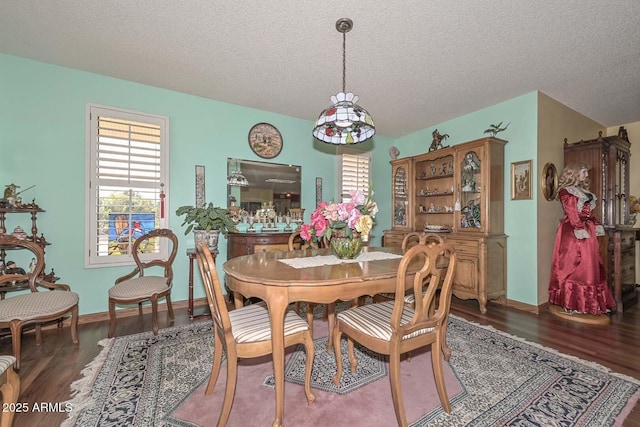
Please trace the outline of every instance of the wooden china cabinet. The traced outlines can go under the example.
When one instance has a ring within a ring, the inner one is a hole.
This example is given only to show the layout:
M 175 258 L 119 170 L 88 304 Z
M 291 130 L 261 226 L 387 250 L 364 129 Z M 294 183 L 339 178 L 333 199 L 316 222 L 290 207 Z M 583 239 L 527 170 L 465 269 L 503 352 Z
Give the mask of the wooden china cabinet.
M 409 182 L 412 177 L 412 158 L 404 158 L 391 161 L 392 169 L 392 229 L 384 231 L 383 240 L 383 246 L 400 247 L 405 234 L 413 229 L 413 215 L 410 206 L 410 190 L 413 185 Z
M 637 303 L 638 298 L 636 286 L 635 267 L 635 230 L 629 216 L 630 162 L 630 144 L 623 127 L 618 136 L 603 136 L 601 131 L 596 139 L 569 143 L 565 138 L 564 151 L 564 163 L 584 162 L 589 166 L 590 189 L 598 198 L 594 214 L 604 227 L 606 235 L 599 238 L 600 251 L 608 281 L 613 290 L 619 313 Z
M 404 235 L 411 231 L 422 231 L 440 233 L 446 241 L 453 244 L 458 254 L 458 263 L 453 286 L 453 295 L 463 299 L 478 299 L 481 313 L 485 314 L 488 300 L 503 299 L 506 293 L 506 271 L 507 237 L 504 233 L 504 146 L 508 142 L 497 138 L 484 138 L 419 155 L 392 161 L 393 209 L 392 228 L 384 232 L 384 246 L 400 246 Z M 409 175 L 405 186 L 401 185 L 404 171 Z M 406 223 L 398 213 L 402 211 L 404 205 Z

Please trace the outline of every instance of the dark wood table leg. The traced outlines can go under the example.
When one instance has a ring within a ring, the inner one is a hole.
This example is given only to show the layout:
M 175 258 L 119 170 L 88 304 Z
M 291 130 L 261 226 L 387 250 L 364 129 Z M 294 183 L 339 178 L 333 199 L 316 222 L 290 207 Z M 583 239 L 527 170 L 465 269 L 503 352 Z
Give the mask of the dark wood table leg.
M 188 310 L 189 318 L 192 319 L 194 318 L 193 295 L 193 282 L 194 278 L 193 267 L 193 261 L 196 254 L 189 253 L 189 271 L 188 294 Z

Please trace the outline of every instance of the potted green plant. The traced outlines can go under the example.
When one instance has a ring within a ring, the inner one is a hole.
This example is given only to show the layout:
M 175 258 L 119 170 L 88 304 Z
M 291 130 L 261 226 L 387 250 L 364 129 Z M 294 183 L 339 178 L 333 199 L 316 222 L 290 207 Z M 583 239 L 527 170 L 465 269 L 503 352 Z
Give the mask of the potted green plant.
M 196 244 L 200 241 L 207 241 L 210 248 L 217 249 L 219 234 L 221 233 L 225 236 L 234 229 L 235 224 L 231 217 L 228 209 L 214 206 L 211 202 L 206 207 L 184 206 L 179 207 L 176 211 L 177 216 L 185 215 L 182 226 L 188 225 L 185 231 L 185 235 L 188 235 L 193 229 L 194 233 L 194 239 Z

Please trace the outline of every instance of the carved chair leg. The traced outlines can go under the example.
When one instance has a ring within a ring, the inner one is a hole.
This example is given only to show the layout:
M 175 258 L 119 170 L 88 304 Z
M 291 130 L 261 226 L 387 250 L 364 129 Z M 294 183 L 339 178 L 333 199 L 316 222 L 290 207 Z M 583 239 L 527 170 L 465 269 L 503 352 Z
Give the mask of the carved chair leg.
M 442 350 L 439 339 L 439 338 L 432 345 L 431 353 L 432 357 L 432 364 L 436 387 L 442 406 L 445 412 L 450 413 L 451 411 L 451 407 L 447 392 L 445 383 L 442 359 L 440 354 Z
M 75 347 L 78 348 L 79 346 L 79 341 L 77 333 L 78 315 L 78 306 L 77 304 L 72 308 L 71 315 L 71 325 L 70 325 L 72 341 Z
M 108 338 L 112 338 L 114 336 L 116 324 L 116 318 L 115 301 L 109 299 L 109 307 L 110 323 L 108 335 Z
M 348 340 L 348 352 L 351 369 L 352 373 L 355 373 L 357 369 L 358 361 L 357 357 L 355 355 L 354 346 L 355 348 L 354 341 L 354 340 L 349 337 Z
M 39 323 L 35 325 L 35 331 L 36 341 L 36 345 L 41 345 L 42 343 L 42 341 L 41 324 Z
M 222 338 L 221 340 L 220 335 L 216 330 L 214 333 L 214 358 L 212 367 L 212 371 L 205 393 L 206 396 L 210 395 L 213 391 L 215 387 L 220 371 L 222 361 L 223 349 L 224 348 Z
M 221 427 L 226 425 L 231 409 L 235 393 L 237 381 L 237 366 L 238 358 L 234 348 L 231 349 L 227 348 L 227 380 L 225 388 L 225 393 L 223 402 L 223 406 L 221 410 L 217 425 Z
M 157 314 L 158 308 L 157 295 L 153 295 L 151 299 L 152 313 L 152 327 L 154 335 L 158 335 L 158 312 Z
M 168 295 L 166 295 L 166 300 L 167 308 L 170 319 L 172 319 L 173 320 L 175 318 L 173 309 L 171 301 L 171 297 L 168 293 Z
M 389 358 L 389 364 L 390 372 L 389 376 L 391 385 L 392 398 L 398 426 L 408 426 L 403 401 L 401 384 L 400 365 L 401 355 L 396 351 L 392 351 Z
M 20 370 L 21 346 L 21 342 L 22 324 L 17 322 L 12 322 L 10 325 L 12 344 L 13 354 L 16 359 L 15 366 L 16 370 Z

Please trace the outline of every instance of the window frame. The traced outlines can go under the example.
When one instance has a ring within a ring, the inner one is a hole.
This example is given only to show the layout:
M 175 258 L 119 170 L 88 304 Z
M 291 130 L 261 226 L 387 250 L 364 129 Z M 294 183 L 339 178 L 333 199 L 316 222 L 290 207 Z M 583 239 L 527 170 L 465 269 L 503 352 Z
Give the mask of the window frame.
M 351 200 L 348 196 L 349 188 L 345 188 L 345 176 L 344 171 L 346 156 L 352 157 L 354 156 L 358 159 L 367 159 L 368 166 L 367 175 L 367 183 L 366 188 L 361 188 L 358 184 L 359 179 L 356 179 L 356 185 L 354 189 L 361 189 L 366 195 L 372 190 L 372 176 L 371 172 L 372 164 L 372 157 L 370 153 L 346 148 L 339 147 L 338 152 L 338 166 L 339 176 L 337 193 L 338 193 L 341 201 L 344 202 Z
M 85 156 L 86 160 L 85 175 L 85 241 L 84 262 L 85 268 L 94 268 L 136 265 L 131 254 L 116 256 L 102 256 L 92 253 L 98 240 L 98 226 L 96 219 L 98 214 L 97 191 L 97 160 L 98 156 L 97 131 L 98 122 L 97 117 L 104 116 L 117 119 L 126 120 L 156 125 L 160 127 L 160 176 L 159 180 L 164 196 L 164 218 L 158 218 L 158 228 L 169 228 L 170 185 L 169 172 L 169 117 L 91 103 L 86 103 L 86 131 Z M 151 254 L 141 254 L 141 260 L 146 261 L 160 257 L 166 259 L 169 254 L 169 246 L 165 239 L 161 239 L 159 253 Z

